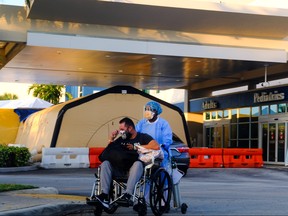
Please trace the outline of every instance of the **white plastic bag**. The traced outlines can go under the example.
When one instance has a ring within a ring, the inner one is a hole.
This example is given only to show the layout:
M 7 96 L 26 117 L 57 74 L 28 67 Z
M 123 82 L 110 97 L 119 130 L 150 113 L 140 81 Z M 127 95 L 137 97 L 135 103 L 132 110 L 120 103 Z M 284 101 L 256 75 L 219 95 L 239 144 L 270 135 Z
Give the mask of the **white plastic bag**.
M 152 163 L 156 158 L 163 159 L 164 157 L 163 151 L 161 149 L 159 150 L 146 149 L 145 147 L 141 146 L 137 146 L 137 150 L 139 155 L 139 159 L 142 161 L 146 164 Z
M 172 170 L 172 174 L 173 184 L 178 184 L 180 180 L 184 174 L 184 173 L 177 168 Z

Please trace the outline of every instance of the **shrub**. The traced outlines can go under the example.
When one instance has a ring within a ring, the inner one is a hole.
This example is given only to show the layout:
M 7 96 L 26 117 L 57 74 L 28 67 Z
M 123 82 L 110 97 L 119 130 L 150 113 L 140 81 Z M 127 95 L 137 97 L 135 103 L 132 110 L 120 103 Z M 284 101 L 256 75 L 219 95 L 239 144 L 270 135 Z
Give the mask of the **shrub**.
M 0 146 L 0 167 L 17 167 L 24 166 L 28 165 L 31 155 L 27 147 L 12 147 L 1 145 Z

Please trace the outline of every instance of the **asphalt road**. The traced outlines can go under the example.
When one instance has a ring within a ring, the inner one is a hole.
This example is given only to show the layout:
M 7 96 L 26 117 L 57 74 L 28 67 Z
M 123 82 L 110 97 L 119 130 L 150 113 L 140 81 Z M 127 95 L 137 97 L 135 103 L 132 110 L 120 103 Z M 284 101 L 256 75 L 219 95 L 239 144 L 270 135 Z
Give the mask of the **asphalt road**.
M 187 215 L 268 215 L 288 215 L 288 168 L 260 168 L 250 169 L 246 168 L 230 169 L 218 168 L 220 169 L 190 169 L 185 177 L 183 177 L 180 183 L 181 199 L 182 203 L 186 203 L 188 206 Z M 60 194 L 71 194 L 76 195 L 89 196 L 91 191 L 94 180 L 94 175 L 95 169 L 54 169 L 52 170 L 39 170 L 23 172 L 5 173 L 0 173 L 0 183 L 10 183 L 29 184 L 42 187 L 54 187 L 58 189 Z M 172 209 L 168 215 L 181 214 L 180 209 Z

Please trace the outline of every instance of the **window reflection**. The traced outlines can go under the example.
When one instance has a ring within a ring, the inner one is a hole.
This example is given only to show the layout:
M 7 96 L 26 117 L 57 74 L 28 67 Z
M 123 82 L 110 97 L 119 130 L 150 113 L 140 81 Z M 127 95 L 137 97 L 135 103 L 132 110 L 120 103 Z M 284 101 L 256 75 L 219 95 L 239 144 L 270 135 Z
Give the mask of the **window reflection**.
M 239 111 L 239 122 L 249 122 L 250 120 L 250 107 L 245 107 L 247 108 L 240 108 Z
M 279 104 L 278 107 L 278 113 L 285 113 L 287 108 L 285 107 L 287 107 L 286 103 L 281 103 L 283 104 Z
M 223 118 L 229 118 L 229 110 L 224 110 L 223 113 Z
M 218 115 L 219 116 L 216 118 L 221 119 L 223 118 L 223 111 L 217 111 Z
M 261 106 L 261 115 L 268 115 L 269 107 L 268 105 L 264 105 L 266 106 Z
M 277 105 L 275 104 L 271 105 L 270 106 L 270 114 L 276 114 L 277 112 Z
M 216 113 L 218 112 L 215 111 L 213 112 L 211 112 L 212 119 L 216 119 Z

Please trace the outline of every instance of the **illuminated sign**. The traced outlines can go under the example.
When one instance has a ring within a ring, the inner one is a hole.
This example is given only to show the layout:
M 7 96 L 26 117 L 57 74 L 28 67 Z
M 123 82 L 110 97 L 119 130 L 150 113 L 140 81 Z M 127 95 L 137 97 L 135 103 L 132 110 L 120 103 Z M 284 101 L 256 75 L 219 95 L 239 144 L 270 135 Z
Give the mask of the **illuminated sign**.
M 215 101 L 209 100 L 211 101 L 204 101 L 202 104 L 202 108 L 205 110 L 211 109 L 215 109 L 218 108 L 218 103 Z
M 264 92 L 258 93 L 254 93 L 254 103 L 259 103 L 266 102 L 277 101 L 285 99 L 285 93 L 278 93 L 278 91 L 273 91 L 275 92 L 268 92 L 270 93 Z

